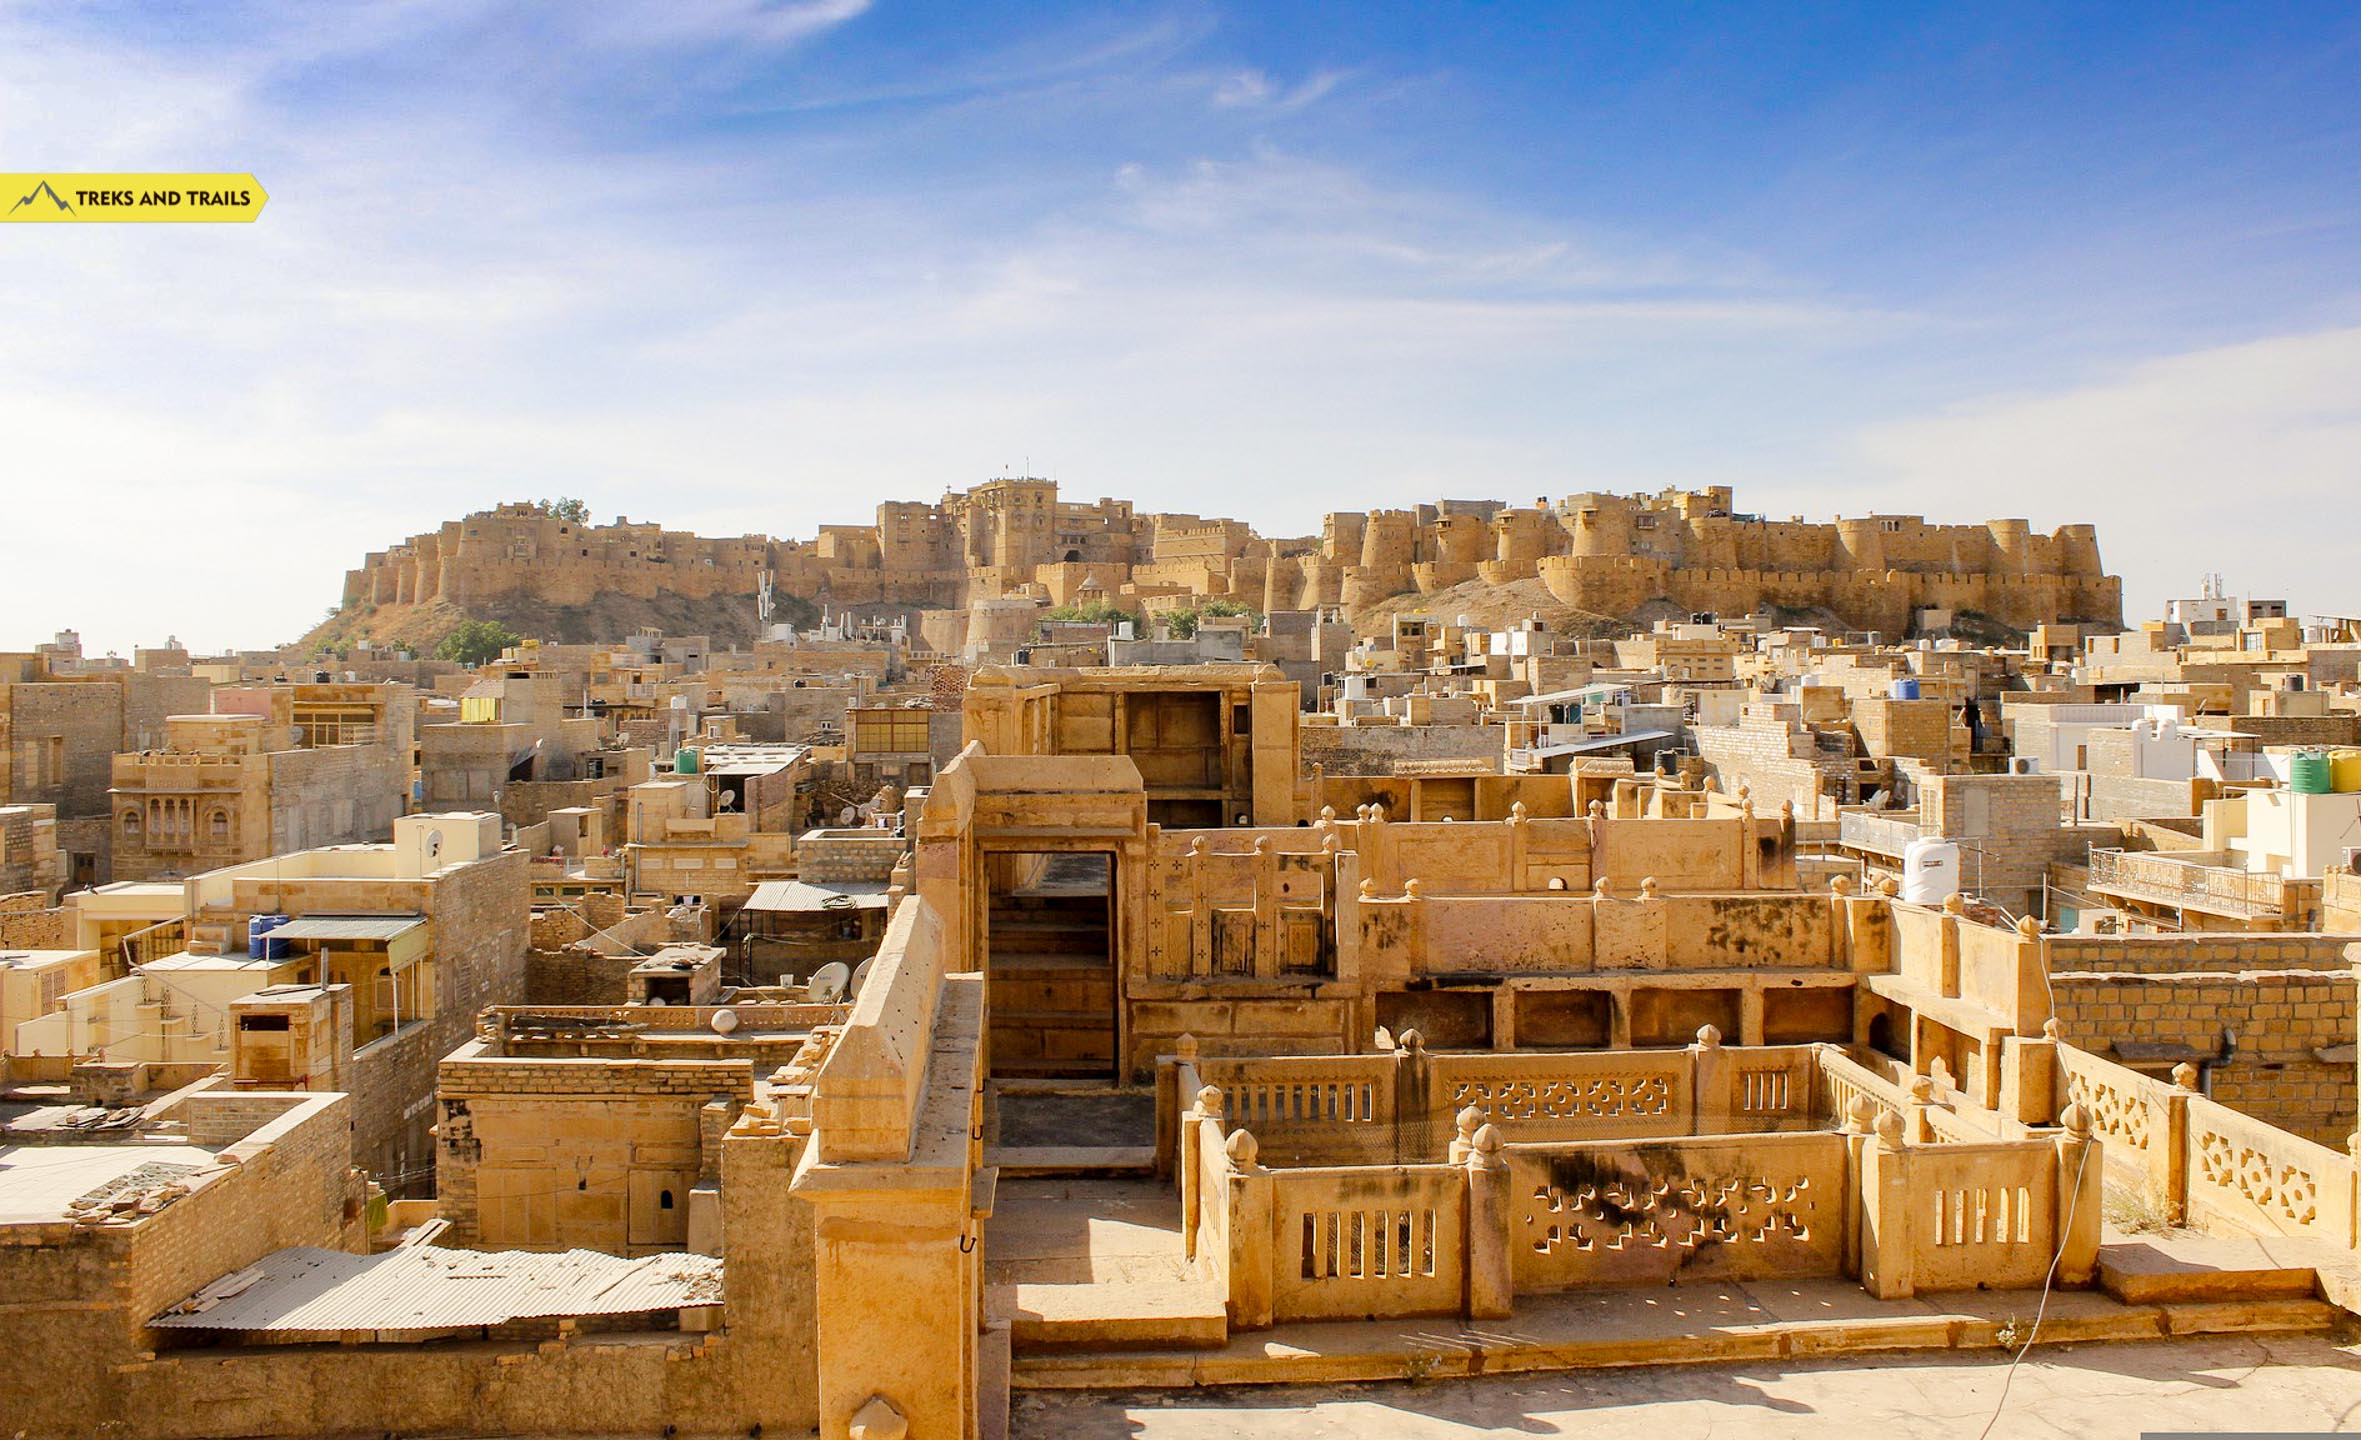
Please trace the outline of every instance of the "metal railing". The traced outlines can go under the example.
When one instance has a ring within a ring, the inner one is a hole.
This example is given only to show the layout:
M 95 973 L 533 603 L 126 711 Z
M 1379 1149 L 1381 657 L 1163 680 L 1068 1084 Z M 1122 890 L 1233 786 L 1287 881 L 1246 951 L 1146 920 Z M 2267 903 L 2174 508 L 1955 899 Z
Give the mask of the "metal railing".
M 1841 847 L 1900 858 L 1910 845 L 1925 833 L 1914 815 L 1906 818 L 1892 818 L 1857 812 L 1840 813 L 1838 840 Z
M 2090 889 L 2215 913 L 2248 917 L 2287 913 L 2291 887 L 2285 876 L 2270 872 L 2256 872 L 2230 866 L 2192 862 L 2161 855 L 2094 849 L 2089 856 Z

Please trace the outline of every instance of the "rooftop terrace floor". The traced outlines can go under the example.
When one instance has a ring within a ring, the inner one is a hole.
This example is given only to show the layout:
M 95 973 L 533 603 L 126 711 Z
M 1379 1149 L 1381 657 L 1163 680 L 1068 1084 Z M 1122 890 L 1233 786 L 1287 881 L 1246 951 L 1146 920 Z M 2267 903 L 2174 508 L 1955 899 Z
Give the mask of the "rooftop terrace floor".
M 1438 1440 L 1514 1434 L 1644 1440 L 1718 1433 L 1770 1437 L 1974 1437 L 2000 1405 L 2007 1357 L 1989 1350 L 1496 1376 L 1442 1384 L 1318 1385 L 1116 1393 L 1019 1393 L 1011 1416 L 1013 1436 L 1065 1440 L 1204 1440 L 1248 1434 L 1263 1440 L 1335 1440 L 1335 1436 Z M 2221 1335 L 2146 1344 L 2085 1344 L 2035 1349 L 2015 1373 L 1994 1436 L 2136 1436 L 2143 1431 L 2328 1431 L 2361 1424 L 2361 1348 L 2314 1335 Z

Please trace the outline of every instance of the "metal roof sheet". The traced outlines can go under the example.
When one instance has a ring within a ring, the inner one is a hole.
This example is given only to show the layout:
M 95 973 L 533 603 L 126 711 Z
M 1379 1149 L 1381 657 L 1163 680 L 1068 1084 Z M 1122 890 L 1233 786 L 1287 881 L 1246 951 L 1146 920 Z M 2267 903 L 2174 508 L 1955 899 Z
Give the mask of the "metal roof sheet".
M 715 1257 L 674 1252 L 630 1259 L 580 1249 L 554 1253 L 466 1251 L 411 1245 L 367 1256 L 306 1247 L 279 1250 L 207 1286 L 150 1321 L 157 1327 L 269 1332 L 415 1331 L 491 1326 L 517 1319 L 645 1312 L 718 1305 L 722 1297 L 722 1262 Z
M 354 940 L 393 940 L 427 923 L 423 917 L 415 915 L 354 917 L 310 916 L 294 919 L 266 933 L 273 939 Z
M 886 882 L 874 881 L 845 881 L 821 883 L 804 881 L 768 881 L 759 885 L 740 909 L 758 912 L 805 912 L 845 909 L 886 909 L 889 905 Z

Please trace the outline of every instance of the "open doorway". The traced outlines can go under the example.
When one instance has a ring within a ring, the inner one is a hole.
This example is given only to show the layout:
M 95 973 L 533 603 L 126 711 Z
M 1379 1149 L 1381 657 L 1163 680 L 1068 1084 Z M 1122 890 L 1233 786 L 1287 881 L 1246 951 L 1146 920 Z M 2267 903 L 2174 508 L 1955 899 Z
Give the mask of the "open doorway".
M 990 889 L 985 931 L 986 971 L 990 988 L 990 1074 L 996 1078 L 1111 1078 L 1116 1074 L 1117 1004 L 1113 902 L 1114 856 L 1103 852 L 994 853 L 984 860 Z

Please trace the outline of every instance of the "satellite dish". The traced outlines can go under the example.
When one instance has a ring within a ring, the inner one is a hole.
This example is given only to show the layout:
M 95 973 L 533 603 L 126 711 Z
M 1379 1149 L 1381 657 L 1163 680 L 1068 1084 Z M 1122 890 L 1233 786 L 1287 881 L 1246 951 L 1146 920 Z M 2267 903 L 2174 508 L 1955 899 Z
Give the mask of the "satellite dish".
M 844 998 L 851 973 L 849 967 L 840 962 L 831 962 L 817 970 L 807 983 L 807 992 L 811 1003 L 836 1004 Z
M 724 1008 L 716 1011 L 712 1016 L 709 1023 L 715 1033 L 725 1035 L 732 1033 L 739 1026 L 739 1018 L 733 1009 Z
M 443 845 L 443 834 L 438 830 L 429 830 L 425 838 L 425 850 L 428 858 L 438 857 Z
M 853 971 L 848 988 L 849 997 L 857 999 L 861 993 L 867 978 L 874 964 L 874 957 L 862 961 Z

